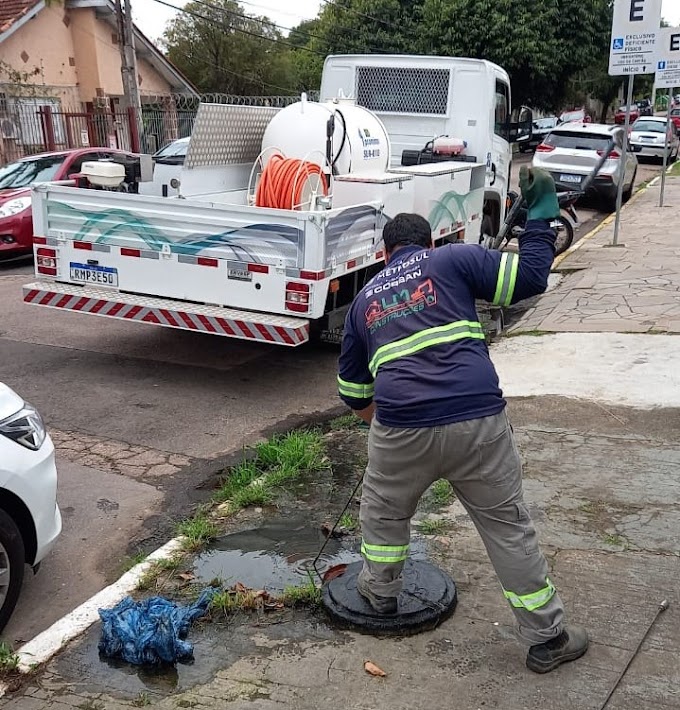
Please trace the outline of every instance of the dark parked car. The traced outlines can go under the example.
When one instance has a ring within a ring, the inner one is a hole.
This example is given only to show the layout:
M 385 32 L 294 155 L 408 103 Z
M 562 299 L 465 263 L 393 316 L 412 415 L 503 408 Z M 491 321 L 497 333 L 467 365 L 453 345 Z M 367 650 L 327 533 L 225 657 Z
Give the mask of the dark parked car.
M 639 111 L 639 116 L 653 116 L 654 112 L 652 103 L 650 99 L 644 99 L 637 102 L 637 106 Z
M 530 149 L 534 151 L 537 146 L 543 142 L 546 137 L 558 124 L 558 118 L 555 116 L 540 118 L 533 121 L 531 135 L 527 145 L 523 145 L 520 149 L 520 153 Z

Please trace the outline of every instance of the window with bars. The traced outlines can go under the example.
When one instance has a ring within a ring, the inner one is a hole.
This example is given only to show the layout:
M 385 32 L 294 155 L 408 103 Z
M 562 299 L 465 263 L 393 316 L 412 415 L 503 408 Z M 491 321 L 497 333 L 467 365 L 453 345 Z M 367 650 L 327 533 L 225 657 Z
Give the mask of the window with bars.
M 358 104 L 372 111 L 414 114 L 426 114 L 447 115 L 450 78 L 449 69 L 423 68 L 359 66 L 356 72 L 356 95 Z

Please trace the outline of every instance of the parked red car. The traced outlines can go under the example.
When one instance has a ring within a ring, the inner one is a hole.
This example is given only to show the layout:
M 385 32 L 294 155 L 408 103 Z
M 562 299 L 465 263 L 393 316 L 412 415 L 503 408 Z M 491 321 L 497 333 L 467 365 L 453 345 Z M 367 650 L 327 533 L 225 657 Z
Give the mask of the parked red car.
M 615 124 L 621 125 L 625 124 L 626 106 L 621 106 L 615 114 L 614 119 Z M 637 104 L 633 104 L 630 108 L 630 124 L 632 125 L 640 116 L 640 110 Z
M 674 123 L 677 130 L 680 134 L 680 108 L 672 108 L 670 115 L 671 121 Z
M 31 253 L 33 234 L 30 187 L 33 183 L 68 179 L 70 175 L 79 173 L 83 163 L 111 157 L 124 152 L 103 148 L 88 148 L 41 154 L 25 158 L 0 168 L 0 258 Z

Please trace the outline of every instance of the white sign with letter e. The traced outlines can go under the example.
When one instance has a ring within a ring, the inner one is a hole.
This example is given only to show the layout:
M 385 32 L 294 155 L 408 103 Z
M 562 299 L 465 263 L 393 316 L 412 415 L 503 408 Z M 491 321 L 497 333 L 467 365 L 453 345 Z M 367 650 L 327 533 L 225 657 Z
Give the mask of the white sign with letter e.
M 680 27 L 674 28 L 662 28 L 658 46 L 655 85 L 660 89 L 672 89 L 676 87 L 680 87 Z
M 635 74 L 650 74 L 655 72 L 657 68 L 656 56 L 657 40 L 660 35 L 661 7 L 662 0 L 615 0 L 613 18 L 610 51 L 609 74 L 613 76 L 621 76 Z

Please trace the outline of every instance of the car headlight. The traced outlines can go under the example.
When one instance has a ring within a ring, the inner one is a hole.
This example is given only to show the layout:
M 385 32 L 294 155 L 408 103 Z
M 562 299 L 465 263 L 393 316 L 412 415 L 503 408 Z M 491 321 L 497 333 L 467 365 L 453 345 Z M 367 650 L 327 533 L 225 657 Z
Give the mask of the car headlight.
M 27 196 L 14 199 L 7 202 L 0 206 L 0 217 L 7 217 L 15 215 L 25 210 L 31 206 L 31 198 Z
M 46 437 L 46 431 L 42 418 L 36 409 L 26 402 L 21 410 L 0 422 L 0 434 L 29 449 L 36 451 L 41 447 Z

